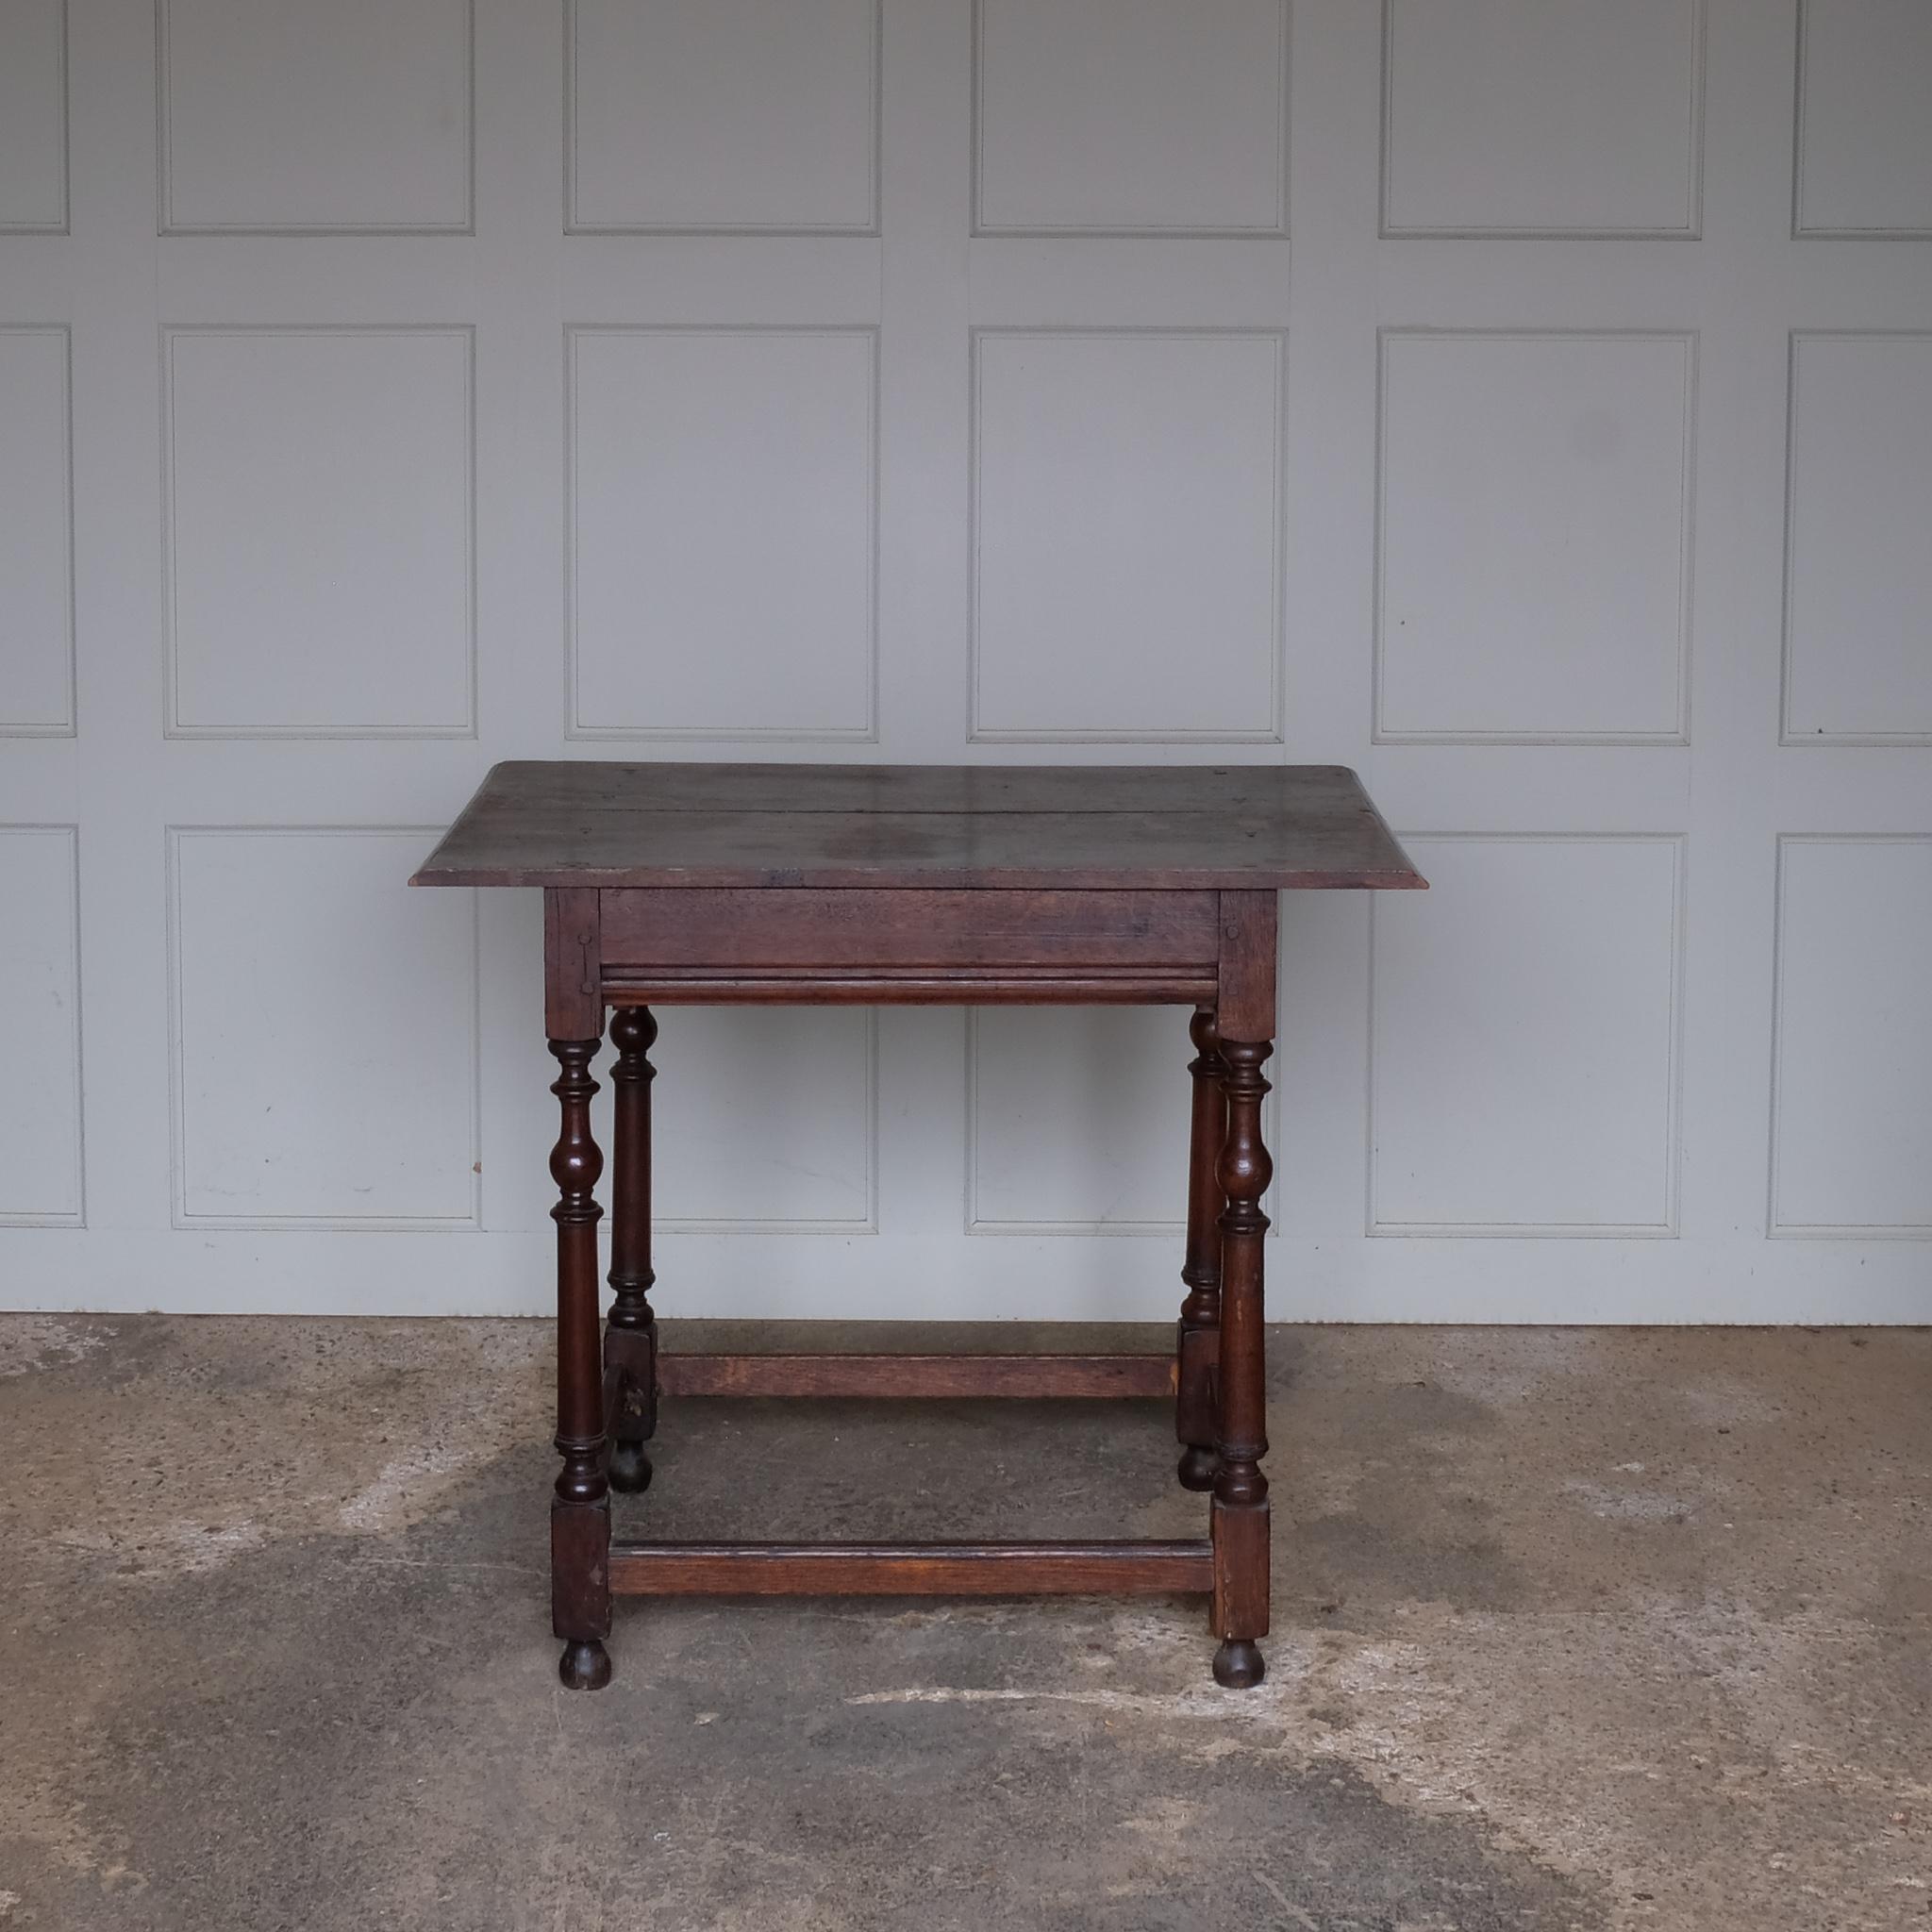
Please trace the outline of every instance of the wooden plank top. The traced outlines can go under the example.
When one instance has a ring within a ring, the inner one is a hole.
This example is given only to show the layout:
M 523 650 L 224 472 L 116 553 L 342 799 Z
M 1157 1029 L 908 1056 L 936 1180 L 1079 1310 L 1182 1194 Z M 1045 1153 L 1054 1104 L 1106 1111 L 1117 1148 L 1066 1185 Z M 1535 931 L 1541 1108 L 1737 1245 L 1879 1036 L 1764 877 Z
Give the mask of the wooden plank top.
M 560 761 L 498 763 L 410 882 L 419 885 L 587 888 L 941 888 L 1119 890 L 1409 889 L 1425 887 L 1351 770 L 1331 766 L 1003 767 Z

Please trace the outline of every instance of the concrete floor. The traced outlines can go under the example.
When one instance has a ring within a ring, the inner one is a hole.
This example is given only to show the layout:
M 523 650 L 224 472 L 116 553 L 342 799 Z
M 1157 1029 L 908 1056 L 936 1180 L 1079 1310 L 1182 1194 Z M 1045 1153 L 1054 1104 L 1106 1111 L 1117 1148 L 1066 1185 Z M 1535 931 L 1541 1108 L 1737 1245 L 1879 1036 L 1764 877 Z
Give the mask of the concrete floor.
M 558 1688 L 543 1586 L 549 1328 L 536 1324 L 0 1317 L 0 1927 L 56 1932 L 419 1926 L 443 1932 L 868 1928 L 1290 1928 L 1290 1932 L 1932 1927 L 1932 1333 L 1281 1329 L 1273 1341 L 1276 1608 L 1263 1689 L 1220 1692 L 1197 1602 L 619 1604 L 611 1690 L 575 1696 Z M 671 1535 L 1198 1534 L 1202 1506 L 1173 1484 L 1168 1419 L 1153 1406 L 697 1404 L 667 1415 L 648 1496 L 619 1500 L 619 1520 Z

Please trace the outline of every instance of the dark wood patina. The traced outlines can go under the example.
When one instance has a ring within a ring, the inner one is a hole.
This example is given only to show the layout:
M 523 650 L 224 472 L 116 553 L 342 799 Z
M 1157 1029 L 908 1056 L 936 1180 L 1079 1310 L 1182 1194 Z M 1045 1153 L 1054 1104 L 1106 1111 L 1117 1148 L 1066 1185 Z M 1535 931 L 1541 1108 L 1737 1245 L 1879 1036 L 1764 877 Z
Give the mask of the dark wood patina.
M 1277 892 L 1424 886 L 1352 773 L 1338 767 L 1042 768 L 570 763 L 499 764 L 415 876 L 416 885 L 539 887 L 545 891 L 545 1012 L 558 1096 L 558 1476 L 553 1505 L 553 1614 L 568 1686 L 607 1684 L 612 1594 L 1208 1592 L 1217 1680 L 1232 1688 L 1260 1682 L 1269 1611 L 1261 1208 L 1272 1169 L 1259 1121 L 1275 1029 Z M 1128 1357 L 663 1356 L 651 1306 L 651 1007 L 742 1002 L 1172 1004 L 1191 1008 L 1193 1108 L 1183 1300 L 1173 1359 Z M 608 1492 L 643 1490 L 659 1399 L 666 1395 L 1171 1396 L 1184 1486 L 1211 1493 L 1208 1538 L 1196 1541 L 874 1545 L 611 1542 Z M 596 1189 L 604 1168 L 589 1114 L 607 1009 L 614 1013 L 611 1307 L 599 1337 Z

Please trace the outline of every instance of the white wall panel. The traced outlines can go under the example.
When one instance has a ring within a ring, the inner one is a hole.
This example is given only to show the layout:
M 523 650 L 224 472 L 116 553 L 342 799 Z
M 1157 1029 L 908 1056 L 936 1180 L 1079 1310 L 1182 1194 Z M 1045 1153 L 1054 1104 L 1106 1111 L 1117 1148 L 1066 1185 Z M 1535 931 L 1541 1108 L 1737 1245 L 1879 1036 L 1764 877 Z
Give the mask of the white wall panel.
M 879 0 L 572 0 L 568 9 L 570 79 L 570 224 L 578 230 L 864 233 L 876 228 Z
M 83 1220 L 80 994 L 76 833 L 71 825 L 0 825 L 0 1225 L 78 1225 Z
M 1278 234 L 1285 230 L 1288 8 L 1283 0 L 978 0 L 975 79 L 975 221 L 980 232 Z
M 976 1012 L 969 1022 L 967 1226 L 972 1232 L 1173 1232 L 1185 1227 L 1190 1124 L 1188 1062 L 1193 1058 L 1185 1010 L 1116 1008 L 1041 1009 L 995 1008 Z
M 1277 335 L 1125 331 L 984 331 L 976 337 L 974 467 L 973 736 L 986 740 L 1267 741 L 1279 735 L 1281 338 Z
M 1174 1240 L 1186 1230 L 1193 1050 L 1185 1008 L 1036 1008 L 995 1007 L 973 1011 L 967 1026 L 966 1231 L 975 1235 L 1156 1235 Z M 1273 1092 L 1263 1102 L 1263 1137 L 1274 1147 L 1279 1113 Z M 1275 1212 L 1272 1189 L 1263 1207 Z
M 405 883 L 425 848 L 425 828 L 178 827 L 169 833 L 175 1219 L 180 1225 L 355 1229 L 467 1228 L 478 1219 L 477 948 L 474 893 L 410 891 Z
M 0 1301 L 62 1307 L 541 1311 L 551 1303 L 553 1064 L 542 1043 L 537 895 L 411 893 L 401 880 L 497 758 L 1347 763 L 1416 842 L 1429 894 L 1300 896 L 1284 906 L 1269 1304 L 1294 1317 L 1427 1320 L 1927 1320 L 1924 874 L 1932 826 L 1932 40 L 1922 0 L 0 0 Z M 1178 1297 L 1189 1092 L 1184 1011 L 666 1011 L 657 1056 L 658 1259 L 667 1309 L 728 1314 L 1172 1317 Z
M 1675 739 L 1683 735 L 1690 601 L 1693 342 L 1686 336 L 1390 333 L 1383 341 L 1377 726 L 1381 738 L 1490 741 Z
M 1780 841 L 1771 1225 L 1774 1235 L 1932 1237 L 1932 838 L 1790 837 Z
M 666 1232 L 847 1235 L 875 1230 L 876 1028 L 874 1014 L 862 1008 L 788 1009 L 675 1008 L 658 1010 L 658 1039 L 649 1057 L 658 1072 L 653 1085 L 655 1211 Z M 605 1089 L 595 1103 L 600 1144 L 609 1150 L 609 1050 L 607 1046 L 595 1071 Z M 684 1312 L 702 1313 L 702 1283 L 693 1283 Z
M 75 727 L 73 641 L 69 342 L 65 329 L 0 328 L 0 735 L 71 735 Z
M 1928 88 L 1932 88 L 1932 10 L 1920 0 L 1800 0 L 1800 63 L 1795 225 L 1800 234 L 1932 235 L 1932 132 L 1928 132 Z
M 467 736 L 473 727 L 471 335 L 467 329 L 173 330 L 165 341 L 170 731 L 178 736 Z
M 1788 743 L 1932 743 L 1932 335 L 1800 335 L 1791 341 L 1784 734 Z
M 1387 0 L 1383 212 L 1387 233 L 1693 235 L 1699 226 L 1702 0 Z
M 1413 835 L 1405 841 L 1433 888 L 1427 894 L 1390 894 L 1376 902 L 1374 924 L 1370 1232 L 1383 1236 L 1428 1233 L 1668 1235 L 1675 1232 L 1681 841 L 1668 838 Z
M 0 231 L 59 231 L 67 226 L 66 8 L 63 0 L 7 0 L 0 7 Z
M 865 739 L 874 731 L 875 338 L 870 329 L 583 329 L 572 335 L 570 506 L 573 736 L 591 737 Z
M 471 0 L 158 0 L 161 101 L 161 221 L 164 231 L 463 231 L 471 224 Z

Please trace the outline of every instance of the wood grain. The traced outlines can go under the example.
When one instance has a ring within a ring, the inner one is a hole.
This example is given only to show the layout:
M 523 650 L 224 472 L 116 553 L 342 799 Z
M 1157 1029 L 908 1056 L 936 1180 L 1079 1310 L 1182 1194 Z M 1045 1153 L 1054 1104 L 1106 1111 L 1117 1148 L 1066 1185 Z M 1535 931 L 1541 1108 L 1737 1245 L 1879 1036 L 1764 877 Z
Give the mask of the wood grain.
M 768 1355 L 663 1355 L 658 1360 L 658 1386 L 665 1395 L 694 1396 L 894 1398 L 1166 1398 L 1174 1391 L 1174 1364 L 1170 1357 L 1154 1356 L 897 1355 L 772 1354 Z
M 1213 1584 L 1212 1550 L 1207 1541 L 1125 1541 L 1091 1542 L 929 1543 L 829 1543 L 618 1542 L 609 1549 L 609 1576 L 612 1592 L 630 1595 L 906 1595 L 1007 1596 L 1090 1592 L 1170 1594 L 1211 1591 Z
M 601 1038 L 604 1021 L 600 993 L 601 963 L 599 948 L 600 909 L 597 892 L 568 887 L 545 891 L 545 990 L 546 1035 L 555 1041 Z
M 641 967 L 866 970 L 882 973 L 900 968 L 1054 966 L 1082 970 L 1139 966 L 1209 969 L 1218 958 L 1217 894 L 1210 891 L 993 891 L 890 889 L 690 889 L 612 891 L 602 893 L 602 953 L 607 971 Z
M 1424 885 L 1351 771 L 1326 766 L 1041 768 L 684 764 L 563 760 L 498 764 L 412 880 L 421 885 L 714 889 L 783 887 L 1131 890 L 1407 889 Z

